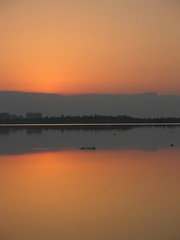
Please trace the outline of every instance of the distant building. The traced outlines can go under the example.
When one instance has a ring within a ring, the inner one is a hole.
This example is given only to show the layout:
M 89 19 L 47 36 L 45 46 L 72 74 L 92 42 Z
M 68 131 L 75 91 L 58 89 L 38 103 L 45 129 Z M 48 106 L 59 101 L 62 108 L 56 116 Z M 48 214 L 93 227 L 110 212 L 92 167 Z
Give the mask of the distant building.
M 0 113 L 0 120 L 9 120 L 10 118 L 10 114 L 5 112 L 6 113 Z
M 7 121 L 11 120 L 10 121 L 23 119 L 23 117 L 24 116 L 20 115 L 19 116 L 14 114 L 10 114 L 6 112 L 4 113 L 0 113 L 0 121 L 5 121 L 9 120 Z
M 34 113 L 30 112 L 28 113 L 26 113 L 26 119 L 38 119 L 43 117 L 42 114 L 43 113 L 38 112 Z

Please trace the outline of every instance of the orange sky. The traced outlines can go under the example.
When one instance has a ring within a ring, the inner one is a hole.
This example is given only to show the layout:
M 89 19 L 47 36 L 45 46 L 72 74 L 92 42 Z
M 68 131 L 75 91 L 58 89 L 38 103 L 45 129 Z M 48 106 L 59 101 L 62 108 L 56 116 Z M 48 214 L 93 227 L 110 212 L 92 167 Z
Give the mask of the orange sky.
M 88 0 L 60 0 L 8 0 L 0 3 L 0 90 L 61 93 L 66 94 L 91 93 L 124 93 L 157 92 L 161 94 L 171 93 L 180 94 L 180 2 L 173 0 Z

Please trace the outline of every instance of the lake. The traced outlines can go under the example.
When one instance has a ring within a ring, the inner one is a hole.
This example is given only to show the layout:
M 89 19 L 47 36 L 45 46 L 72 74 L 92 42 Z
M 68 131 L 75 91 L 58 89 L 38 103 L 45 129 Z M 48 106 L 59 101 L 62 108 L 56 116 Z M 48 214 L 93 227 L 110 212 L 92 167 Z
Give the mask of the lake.
M 120 126 L 73 126 L 54 126 L 0 126 L 0 239 L 5 240 L 119 240 L 180 240 L 180 235 L 180 126 L 176 125 L 164 126 L 134 126 L 130 125 Z

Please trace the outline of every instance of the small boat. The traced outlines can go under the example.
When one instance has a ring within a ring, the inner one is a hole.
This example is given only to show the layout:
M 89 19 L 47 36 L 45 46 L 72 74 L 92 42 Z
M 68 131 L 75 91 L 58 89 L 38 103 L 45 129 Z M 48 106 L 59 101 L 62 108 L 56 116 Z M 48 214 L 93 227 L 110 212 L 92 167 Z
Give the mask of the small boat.
M 97 149 L 93 146 L 84 146 L 86 147 L 81 147 L 81 150 L 93 150 Z

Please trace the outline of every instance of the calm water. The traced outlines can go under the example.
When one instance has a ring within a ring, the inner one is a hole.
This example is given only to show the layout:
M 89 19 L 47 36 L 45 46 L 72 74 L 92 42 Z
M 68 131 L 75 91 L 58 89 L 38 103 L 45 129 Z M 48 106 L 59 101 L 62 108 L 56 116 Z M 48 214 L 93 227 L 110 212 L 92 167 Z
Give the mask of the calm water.
M 5 240 L 136 240 L 180 240 L 180 234 L 180 126 L 161 127 L 128 126 L 96 127 L 91 126 L 83 128 L 73 126 L 69 128 L 55 126 L 37 127 L 0 127 L 0 239 Z M 97 150 L 81 150 L 81 147 L 95 146 Z

